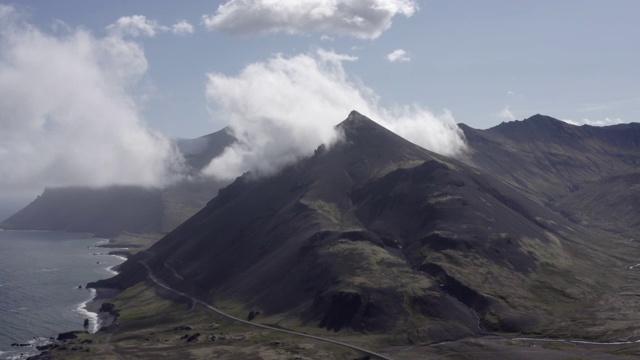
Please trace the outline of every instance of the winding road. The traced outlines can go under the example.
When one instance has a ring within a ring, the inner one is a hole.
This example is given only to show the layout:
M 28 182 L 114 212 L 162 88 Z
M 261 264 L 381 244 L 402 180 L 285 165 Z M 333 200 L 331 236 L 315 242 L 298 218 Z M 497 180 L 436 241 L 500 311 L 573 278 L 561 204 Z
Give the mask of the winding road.
M 361 347 L 336 340 L 294 331 L 269 326 L 244 320 L 228 314 L 210 305 L 205 302 L 173 288 L 165 284 L 156 278 L 151 269 L 144 260 L 140 262 L 147 270 L 149 277 L 154 283 L 163 288 L 184 297 L 188 298 L 192 303 L 192 308 L 198 304 L 222 316 L 235 321 L 255 327 L 302 337 L 308 338 L 349 348 L 380 359 L 387 360 L 392 360 L 392 358 Z M 531 342 L 558 342 L 569 343 L 579 345 L 615 345 L 638 344 L 640 340 L 619 341 L 607 342 L 595 342 L 575 339 L 543 338 L 511 337 L 502 337 L 506 340 L 526 341 Z M 442 358 L 442 355 L 434 358 Z
M 394 360 L 386 356 L 361 347 L 335 340 L 289 330 L 269 326 L 244 320 L 225 313 L 222 311 L 206 303 L 187 294 L 173 288 L 163 283 L 155 277 L 150 267 L 143 261 L 139 262 L 147 269 L 149 277 L 154 283 L 163 288 L 187 298 L 193 302 L 193 304 L 198 304 L 222 316 L 235 321 L 252 326 L 282 333 L 304 337 L 329 343 L 353 349 L 374 357 L 386 360 Z
M 568 339 L 560 339 L 538 338 L 527 338 L 519 337 L 517 338 L 511 338 L 511 340 L 521 341 L 542 342 L 559 342 L 575 344 L 586 345 L 598 345 L 602 346 L 611 345 L 622 345 L 635 344 L 640 343 L 640 340 L 636 340 L 607 342 L 593 342 L 584 340 Z

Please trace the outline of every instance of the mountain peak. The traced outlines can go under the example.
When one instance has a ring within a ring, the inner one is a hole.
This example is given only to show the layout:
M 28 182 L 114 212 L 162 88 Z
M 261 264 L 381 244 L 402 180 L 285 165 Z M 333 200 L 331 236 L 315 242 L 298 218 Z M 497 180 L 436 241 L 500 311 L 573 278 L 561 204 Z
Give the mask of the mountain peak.
M 575 126 L 569 124 L 562 121 L 546 115 L 536 114 L 526 119 L 519 121 L 504 122 L 488 130 L 495 132 L 517 141 L 552 141 L 552 139 L 559 139 L 573 136 Z
M 530 127 L 551 126 L 571 126 L 571 125 L 562 121 L 557 119 L 550 116 L 539 114 L 534 115 L 522 120 L 518 120 L 503 122 L 493 128 L 500 128 L 513 127 L 517 126 L 519 127 L 526 126 Z
M 354 110 L 349 113 L 349 115 L 344 121 L 337 125 L 338 128 L 342 128 L 344 130 L 353 130 L 371 128 L 369 129 L 378 128 L 382 128 L 382 126 L 377 123 L 369 118 Z
M 536 114 L 522 121 L 525 122 L 534 123 L 538 125 L 542 124 L 554 126 L 569 126 L 571 125 L 565 122 L 549 116 L 540 114 Z
M 409 143 L 409 142 L 376 122 L 354 110 L 350 112 L 349 116 L 342 122 L 336 126 L 336 129 L 342 130 L 348 140 L 353 141 L 363 140 L 363 137 L 375 137 L 380 139 L 387 138 L 392 141 L 400 141 Z

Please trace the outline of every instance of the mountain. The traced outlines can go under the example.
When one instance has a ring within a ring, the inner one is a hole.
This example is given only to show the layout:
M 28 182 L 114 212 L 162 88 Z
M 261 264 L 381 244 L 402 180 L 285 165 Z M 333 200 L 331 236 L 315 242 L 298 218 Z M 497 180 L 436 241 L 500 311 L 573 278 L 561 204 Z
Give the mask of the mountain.
M 633 237 L 640 239 L 640 191 L 640 172 L 618 175 L 605 177 L 574 192 L 564 197 L 558 202 L 557 207 L 574 221 L 584 225 L 597 227 L 615 233 L 625 234 L 626 237 Z
M 486 130 L 478 130 L 460 124 L 471 150 L 467 156 L 467 162 L 486 172 L 493 174 L 520 190 L 545 203 L 552 203 L 559 198 L 607 176 L 637 172 L 640 165 L 640 123 L 614 125 L 606 127 L 576 126 L 544 115 L 536 115 L 524 120 L 504 123 Z
M 586 125 L 576 126 L 544 115 L 536 115 L 524 120 L 504 123 L 486 130 L 477 130 L 463 124 L 459 126 L 464 132 L 470 149 L 464 161 L 483 171 L 490 173 L 526 194 L 531 198 L 584 225 L 594 226 L 617 233 L 625 233 L 629 236 L 640 236 L 636 214 L 640 213 L 638 182 L 640 171 L 640 123 L 634 123 L 600 127 Z
M 271 177 L 256 179 L 247 173 L 225 188 L 200 211 L 150 248 L 124 263 L 118 276 L 94 285 L 126 288 L 146 279 L 145 262 L 162 281 L 185 292 L 239 312 L 259 311 L 262 317 L 279 326 L 376 333 L 415 343 L 430 343 L 495 331 L 593 336 L 600 331 L 600 316 L 607 316 L 609 337 L 629 329 L 626 309 L 639 305 L 634 297 L 620 299 L 614 289 L 631 281 L 629 243 L 625 240 L 597 232 L 571 222 L 532 198 L 533 194 L 553 194 L 563 187 L 552 181 L 548 187 L 530 186 L 498 172 L 506 181 L 480 170 L 481 161 L 492 162 L 496 153 L 515 164 L 517 158 L 508 153 L 515 140 L 503 146 L 496 141 L 511 129 L 467 132 L 480 138 L 469 140 L 473 144 L 498 144 L 487 157 L 474 147 L 477 167 L 427 151 L 396 135 L 355 111 L 336 128 L 344 134 L 344 141 L 327 148 L 320 146 L 312 157 L 304 159 Z M 546 156 L 529 154 L 533 161 Z M 518 189 L 528 190 L 524 196 Z
M 202 169 L 209 164 L 212 159 L 222 154 L 225 148 L 235 142 L 235 138 L 231 132 L 230 128 L 227 127 L 217 132 L 213 133 L 194 139 L 177 139 L 176 144 L 183 155 L 192 172 L 196 172 Z
M 162 227 L 162 216 L 163 210 L 162 195 L 160 189 L 147 189 L 140 187 L 120 187 L 98 188 L 68 187 L 47 189 L 31 203 L 21 210 L 4 221 L 6 227 L 17 229 L 44 230 L 63 230 L 79 232 L 91 232 L 106 236 L 110 236 L 123 231 L 142 233 L 158 232 Z
M 75 187 L 49 188 L 24 208 L 1 223 L 4 228 L 19 229 L 58 230 L 95 233 L 101 236 L 114 236 L 123 232 L 140 233 L 165 233 L 170 231 L 201 209 L 207 201 L 215 196 L 220 188 L 229 182 L 195 176 L 212 159 L 222 153 L 226 147 L 234 141 L 233 134 L 226 128 L 217 132 L 195 139 L 181 139 L 176 142 L 179 150 L 183 153 L 190 178 L 163 188 L 147 188 L 135 186 L 114 186 L 101 188 Z

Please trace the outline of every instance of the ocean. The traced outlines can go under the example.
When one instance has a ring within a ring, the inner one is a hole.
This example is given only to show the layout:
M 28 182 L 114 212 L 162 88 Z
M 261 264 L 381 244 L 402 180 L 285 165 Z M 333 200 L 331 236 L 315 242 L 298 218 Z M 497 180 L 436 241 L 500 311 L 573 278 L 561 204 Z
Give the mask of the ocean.
M 83 330 L 84 319 L 90 319 L 89 331 L 96 331 L 98 327 L 96 314 L 88 313 L 83 306 L 95 296 L 93 289 L 85 289 L 85 285 L 89 282 L 110 277 L 116 273 L 110 268 L 123 262 L 124 258 L 105 254 L 112 249 L 94 247 L 108 240 L 93 238 L 88 234 L 41 231 L 6 231 L 0 231 L 0 359 L 20 359 L 37 353 L 34 347 L 12 347 L 11 343 L 28 343 L 33 345 L 46 343 L 50 337 L 54 337 L 60 332 Z

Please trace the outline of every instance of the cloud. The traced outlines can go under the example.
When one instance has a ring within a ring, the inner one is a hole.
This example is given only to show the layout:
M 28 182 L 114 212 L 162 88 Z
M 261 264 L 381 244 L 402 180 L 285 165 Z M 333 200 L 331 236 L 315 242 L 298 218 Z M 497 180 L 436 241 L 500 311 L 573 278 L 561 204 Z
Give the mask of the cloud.
M 449 111 L 436 115 L 416 105 L 390 108 L 381 107 L 375 92 L 347 75 L 343 67 L 344 61 L 356 61 L 357 58 L 318 49 L 315 53 L 286 57 L 278 53 L 265 61 L 248 65 L 236 77 L 214 72 L 208 74 L 207 95 L 214 117 L 227 120 L 238 140 L 237 144 L 227 148 L 223 154 L 211 162 L 204 172 L 219 177 L 232 178 L 250 170 L 259 175 L 268 175 L 301 158 L 311 155 L 320 144 L 331 144 L 341 137 L 333 127 L 346 118 L 351 110 L 356 110 L 419 145 L 446 155 L 457 155 L 465 149 L 464 138 Z
M 387 60 L 390 62 L 396 62 L 398 61 L 403 62 L 407 62 L 411 61 L 411 60 L 408 54 L 405 50 L 401 49 L 397 49 L 392 52 L 386 55 Z
M 124 36 L 141 37 L 154 37 L 159 31 L 163 30 L 156 20 L 149 20 L 143 15 L 134 15 L 132 16 L 125 16 L 120 18 L 114 23 L 106 27 L 107 32 L 111 35 L 120 37 Z
M 204 15 L 202 19 L 205 27 L 210 30 L 218 30 L 233 34 L 243 35 L 282 32 L 293 34 L 301 34 L 321 31 L 350 36 L 361 39 L 375 39 L 392 26 L 392 19 L 397 15 L 411 16 L 419 9 L 416 0 L 317 0 L 295 1 L 259 0 L 231 0 L 220 5 L 215 13 L 211 15 Z
M 508 106 L 505 106 L 505 107 L 502 111 L 497 114 L 499 118 L 500 118 L 512 121 L 516 119 L 512 112 L 510 110 Z
M 607 126 L 619 124 L 624 123 L 620 118 L 613 119 L 608 117 L 600 120 L 593 120 L 585 118 L 581 120 L 577 121 L 566 119 L 561 119 L 565 122 L 574 125 L 579 126 L 583 125 L 598 126 Z
M 99 38 L 82 29 L 71 30 L 61 35 L 49 34 L 28 23 L 13 8 L 0 7 L 0 188 L 8 191 L 29 189 L 38 190 L 52 186 L 99 186 L 117 184 L 156 186 L 164 184 L 181 165 L 181 159 L 176 153 L 170 141 L 148 129 L 140 115 L 135 99 L 128 91 L 133 90 L 147 70 L 148 65 L 141 45 L 112 34 Z M 142 28 L 134 31 L 134 25 L 126 25 L 127 31 L 150 33 Z
M 177 23 L 172 25 L 171 28 L 171 32 L 177 35 L 184 35 L 193 34 L 194 32 L 194 27 L 190 23 L 185 20 L 182 20 Z
M 334 41 L 334 38 L 328 35 L 324 34 L 320 37 L 321 42 L 322 41 Z
M 170 27 L 159 24 L 159 21 L 148 19 L 143 15 L 134 15 L 132 16 L 125 16 L 120 18 L 115 22 L 106 27 L 107 32 L 110 36 L 119 37 L 123 37 L 127 36 L 134 37 L 153 37 L 160 33 L 170 32 L 177 35 L 186 35 L 194 33 L 194 27 L 188 22 L 186 20 L 182 20 L 174 24 Z

